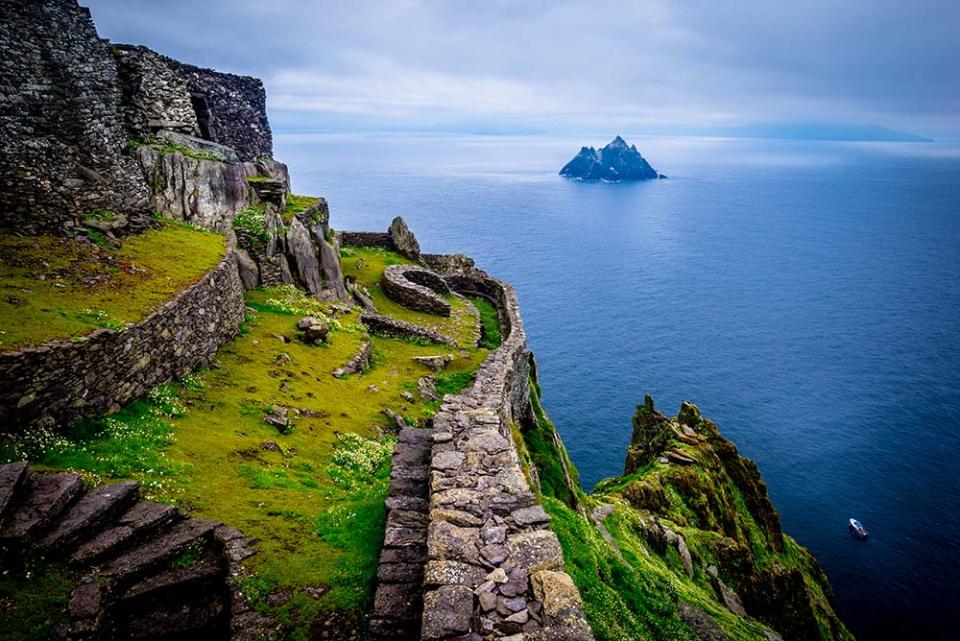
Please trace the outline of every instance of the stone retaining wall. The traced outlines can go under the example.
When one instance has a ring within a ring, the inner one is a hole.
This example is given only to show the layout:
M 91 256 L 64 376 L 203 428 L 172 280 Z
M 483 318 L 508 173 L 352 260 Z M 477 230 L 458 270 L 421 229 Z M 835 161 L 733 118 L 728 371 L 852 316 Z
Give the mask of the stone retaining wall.
M 231 249 L 223 260 L 202 279 L 141 321 L 120 332 L 109 329 L 99 329 L 84 337 L 71 341 L 54 341 L 43 345 L 0 354 L 0 431 L 19 431 L 32 427 L 65 427 L 81 419 L 114 411 L 159 384 L 183 375 L 212 358 L 218 348 L 234 336 L 244 316 L 243 288 L 238 275 L 234 253 Z
M 422 268 L 406 265 L 390 265 L 384 270 L 381 280 L 381 289 L 391 299 L 407 308 L 443 316 L 450 316 L 451 310 L 450 304 L 441 297 L 450 294 L 450 288 L 443 279 L 435 273 Z
M 429 469 L 429 509 L 422 583 L 418 586 L 385 580 L 397 541 L 404 541 L 408 550 L 420 549 L 423 529 L 400 524 L 411 506 L 388 500 L 388 538 L 381 561 L 381 573 L 371 631 L 373 638 L 440 640 L 459 639 L 475 641 L 508 637 L 530 641 L 552 639 L 593 640 L 578 591 L 564 569 L 563 553 L 556 535 L 549 528 L 550 518 L 536 500 L 522 469 L 511 429 L 532 419 L 529 384 L 533 355 L 528 351 L 514 288 L 473 268 L 446 275 L 447 283 L 459 294 L 483 296 L 495 304 L 500 313 L 503 342 L 480 367 L 472 387 L 458 396 L 447 396 L 434 419 Z M 402 475 L 392 478 L 391 497 L 409 484 L 408 479 L 426 471 L 410 471 L 408 464 Z M 404 617 L 422 608 L 420 630 L 404 627 Z M 421 556 L 408 552 L 409 562 L 418 562 Z
M 453 346 L 458 344 L 451 338 L 433 330 L 384 315 L 366 311 L 361 314 L 360 320 L 368 328 L 370 332 L 398 338 L 423 339 L 431 342 Z
M 339 242 L 341 247 L 369 247 L 383 249 L 394 250 L 394 244 L 389 234 L 385 232 L 368 232 L 338 231 Z

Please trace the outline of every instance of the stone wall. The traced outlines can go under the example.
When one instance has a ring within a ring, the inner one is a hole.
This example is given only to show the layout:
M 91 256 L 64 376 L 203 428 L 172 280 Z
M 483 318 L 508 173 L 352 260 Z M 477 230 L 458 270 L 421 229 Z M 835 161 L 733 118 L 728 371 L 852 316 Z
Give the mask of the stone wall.
M 113 45 L 111 49 L 117 62 L 122 98 L 123 111 L 128 129 L 132 138 L 146 140 L 162 128 L 196 136 L 200 135 L 200 128 L 186 81 L 167 64 L 167 58 L 143 46 Z
M 234 254 L 231 250 L 218 265 L 198 282 L 138 323 L 121 332 L 101 328 L 84 337 L 73 341 L 56 341 L 40 346 L 0 354 L 0 431 L 17 431 L 36 426 L 65 426 L 84 418 L 98 416 L 117 409 L 159 384 L 183 375 L 212 358 L 218 348 L 235 336 L 244 314 L 243 288 L 238 275 Z
M 389 234 L 385 232 L 368 232 L 338 231 L 337 233 L 341 247 L 367 247 L 383 249 L 394 250 L 393 242 Z
M 128 143 L 150 138 L 162 131 L 196 134 L 204 139 L 233 148 L 242 162 L 272 157 L 272 136 L 267 118 L 265 94 L 261 80 L 186 65 L 139 46 L 111 45 L 99 37 L 88 11 L 73 0 L 35 0 L 28 2 L 0 0 L 0 127 L 0 226 L 31 232 L 74 229 L 84 216 L 100 208 L 124 212 L 144 211 L 152 205 L 148 198 L 152 186 L 141 171 Z
M 432 442 L 429 469 L 417 468 L 415 447 L 409 437 L 398 445 L 402 467 L 392 476 L 386 535 L 370 632 L 376 639 L 473 640 L 502 638 L 520 634 L 525 641 L 553 639 L 592 640 L 578 591 L 564 569 L 563 553 L 556 535 L 549 528 L 550 519 L 533 494 L 521 467 L 512 428 L 532 420 L 529 383 L 533 370 L 514 288 L 471 267 L 463 260 L 436 256 L 433 263 L 460 266 L 445 278 L 455 292 L 488 298 L 499 309 L 504 342 L 480 366 L 473 386 L 458 396 L 446 396 L 428 435 Z M 424 475 L 428 480 L 428 516 L 423 520 L 418 484 Z M 412 613 L 422 612 L 419 629 L 408 621 Z M 420 584 L 412 583 L 421 576 L 414 570 L 423 563 Z
M 220 72 L 179 62 L 166 57 L 167 64 L 186 82 L 199 124 L 201 137 L 234 148 L 242 160 L 252 160 L 273 155 L 272 134 L 266 112 L 266 95 L 261 79 Z
M 386 296 L 407 308 L 443 316 L 450 316 L 452 306 L 441 296 L 451 294 L 450 290 L 445 281 L 433 272 L 422 268 L 406 265 L 390 265 L 385 269 L 381 278 L 381 288 Z
M 116 62 L 107 44 L 98 37 L 88 10 L 78 6 L 75 0 L 51 0 L 24 2 L 5 0 L 0 4 L 0 113 L 0 227 L 10 227 L 28 231 L 57 229 L 98 208 L 133 210 L 148 192 L 134 160 L 122 152 L 127 137 L 121 110 L 121 94 Z
M 538 503 L 521 468 L 512 428 L 531 420 L 530 390 L 531 362 L 516 294 L 510 285 L 478 273 L 450 277 L 450 285 L 460 293 L 486 296 L 499 308 L 505 341 L 480 366 L 473 386 L 460 396 L 446 397 L 434 421 L 430 484 L 430 521 L 427 532 L 427 562 L 424 574 L 423 614 L 421 636 L 426 641 L 457 638 L 501 638 L 524 632 L 524 639 L 593 639 L 578 591 L 564 569 L 563 553 L 556 535 L 549 528 L 550 518 Z

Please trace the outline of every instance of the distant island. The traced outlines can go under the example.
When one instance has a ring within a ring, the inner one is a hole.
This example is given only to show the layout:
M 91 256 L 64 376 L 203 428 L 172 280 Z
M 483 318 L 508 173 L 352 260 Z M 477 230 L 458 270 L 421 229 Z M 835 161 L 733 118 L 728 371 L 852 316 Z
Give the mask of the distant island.
M 654 170 L 633 145 L 628 145 L 618 134 L 613 141 L 598 151 L 592 147 L 582 147 L 579 153 L 560 170 L 560 175 L 573 179 L 587 181 L 602 181 L 613 182 L 645 180 L 667 178 Z

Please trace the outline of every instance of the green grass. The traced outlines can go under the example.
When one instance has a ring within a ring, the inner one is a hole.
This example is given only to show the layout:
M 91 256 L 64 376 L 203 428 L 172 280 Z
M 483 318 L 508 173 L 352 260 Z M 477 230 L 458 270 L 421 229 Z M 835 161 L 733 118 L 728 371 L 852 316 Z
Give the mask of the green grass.
M 37 559 L 19 559 L 18 567 L 6 566 L 0 574 L 0 619 L 3 623 L 3 635 L 5 639 L 28 641 L 55 641 L 60 638 L 56 632 L 56 626 L 67 624 L 66 607 L 70 593 L 76 582 L 71 572 L 59 566 L 50 564 Z
M 129 149 L 134 149 L 141 146 L 149 146 L 165 154 L 179 153 L 186 157 L 198 160 L 219 161 L 222 159 L 216 155 L 210 152 L 199 151 L 182 144 L 167 140 L 150 139 L 148 140 L 128 140 L 125 146 Z
M 486 349 L 493 350 L 497 348 L 501 343 L 501 335 L 499 319 L 499 314 L 495 306 L 486 299 L 481 297 L 468 297 L 471 302 L 475 305 L 479 313 L 481 325 L 481 333 L 480 346 Z
M 316 197 L 287 194 L 286 203 L 284 208 L 281 212 L 281 216 L 285 224 L 289 225 L 293 218 L 300 213 L 319 203 L 320 199 Z M 314 224 L 320 221 L 309 221 Z
M 190 514 L 222 521 L 259 540 L 258 553 L 247 562 L 252 575 L 244 586 L 262 608 L 270 610 L 285 625 L 289 639 L 308 639 L 312 623 L 332 609 L 362 615 L 368 610 L 375 584 L 376 566 L 383 535 L 391 453 L 394 441 L 381 409 L 388 408 L 406 417 L 412 424 L 425 421 L 437 408 L 419 399 L 411 405 L 400 394 L 414 388 L 418 378 L 432 373 L 412 357 L 438 354 L 437 345 L 425 346 L 367 334 L 357 310 L 342 314 L 290 287 L 247 292 L 248 313 L 239 336 L 220 350 L 212 366 L 158 390 L 105 419 L 85 423 L 61 436 L 49 435 L 36 441 L 0 437 L 0 462 L 25 457 L 45 468 L 78 470 L 95 482 L 131 478 L 144 482 L 149 497 L 178 505 Z M 468 384 L 488 351 L 480 348 L 456 352 L 438 380 L 438 389 L 453 392 Z M 296 320 L 306 314 L 325 316 L 332 328 L 327 345 L 309 347 L 297 339 Z M 335 379 L 330 372 L 347 361 L 366 340 L 372 341 L 375 359 L 366 373 Z M 280 405 L 299 411 L 285 435 L 263 422 L 266 408 Z M 293 589 L 293 599 L 277 609 L 266 604 L 266 595 L 281 589 Z M 319 600 L 307 595 L 306 588 L 328 588 Z
M 125 238 L 120 249 L 116 250 L 65 237 L 0 235 L 0 351 L 41 344 L 54 339 L 67 339 L 82 336 L 97 328 L 121 329 L 124 324 L 138 322 L 186 287 L 195 283 L 219 262 L 225 253 L 225 239 L 220 235 L 198 230 L 167 220 L 158 228 Z

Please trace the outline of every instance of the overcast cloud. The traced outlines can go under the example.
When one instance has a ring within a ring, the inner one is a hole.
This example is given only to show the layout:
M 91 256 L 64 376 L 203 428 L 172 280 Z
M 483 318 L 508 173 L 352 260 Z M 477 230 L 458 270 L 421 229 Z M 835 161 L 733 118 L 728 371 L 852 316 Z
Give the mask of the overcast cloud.
M 677 125 L 697 126 L 787 122 L 878 124 L 916 133 L 937 135 L 960 132 L 960 2 L 883 0 L 736 1 L 538 2 L 425 2 L 416 0 L 320 2 L 233 0 L 80 0 L 90 6 L 101 35 L 115 41 L 142 44 L 191 63 L 264 78 L 272 120 L 282 128 L 330 128 L 423 127 L 452 123 L 481 123 L 490 127 L 558 130 Z

